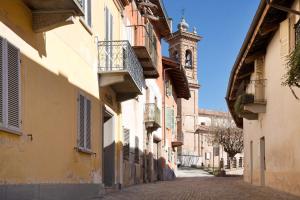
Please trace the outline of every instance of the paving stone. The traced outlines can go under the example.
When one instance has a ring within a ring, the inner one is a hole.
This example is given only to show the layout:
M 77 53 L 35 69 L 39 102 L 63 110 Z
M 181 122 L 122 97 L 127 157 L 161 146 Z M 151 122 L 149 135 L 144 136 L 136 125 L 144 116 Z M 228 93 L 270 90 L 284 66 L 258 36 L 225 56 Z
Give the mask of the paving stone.
M 213 177 L 202 171 L 194 171 L 188 170 L 185 172 L 180 172 L 180 177 L 172 181 L 159 182 L 148 184 L 142 184 L 126 188 L 119 192 L 105 195 L 104 200 L 242 200 L 299 200 L 300 198 L 295 196 L 265 187 L 254 186 L 243 181 L 241 177 Z M 198 176 L 193 178 L 192 174 L 201 174 Z M 188 177 L 183 177 L 186 172 Z

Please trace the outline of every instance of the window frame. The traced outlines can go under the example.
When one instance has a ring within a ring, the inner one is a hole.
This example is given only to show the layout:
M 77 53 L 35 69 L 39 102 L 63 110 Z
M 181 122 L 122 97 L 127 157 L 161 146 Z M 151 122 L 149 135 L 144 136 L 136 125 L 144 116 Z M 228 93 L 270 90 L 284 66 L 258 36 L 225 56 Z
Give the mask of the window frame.
M 84 14 L 84 16 L 82 17 L 86 25 L 90 28 L 92 28 L 92 2 L 91 0 L 82 0 L 82 6 Z
M 185 68 L 189 69 L 193 69 L 193 55 L 191 50 L 189 49 L 188 48 L 185 52 L 185 61 L 184 65 L 185 63 Z M 190 57 L 190 65 L 191 66 L 187 65 L 187 57 L 189 53 Z
M 82 92 L 79 92 L 78 96 L 77 97 L 77 143 L 76 145 L 79 151 L 85 152 L 88 153 L 92 153 L 92 102 L 89 97 Z M 81 137 L 80 131 L 81 113 L 80 111 L 81 107 L 80 102 L 80 98 L 82 95 L 84 102 L 83 114 L 84 112 L 84 129 L 83 142 L 83 146 L 80 145 Z M 90 136 L 90 145 L 89 143 L 90 148 L 88 148 L 87 139 L 87 126 L 86 128 L 87 120 L 87 104 L 88 100 L 90 103 L 90 120 L 89 124 Z
M 20 49 L 6 39 L 0 36 L 0 40 L 2 40 L 2 72 L 0 75 L 2 79 L 2 94 L 0 94 L 2 99 L 2 123 L 0 123 L 0 130 L 2 130 L 6 132 L 18 135 L 22 135 L 22 114 L 21 109 L 22 111 L 21 104 L 22 106 L 21 99 L 21 64 Z M 8 113 L 9 107 L 9 93 L 8 95 L 9 80 L 8 76 L 9 76 L 8 70 L 9 66 L 8 49 L 9 45 L 13 47 L 17 51 L 18 77 L 18 94 L 17 92 L 18 98 L 18 127 L 13 126 L 9 125 L 9 111 Z

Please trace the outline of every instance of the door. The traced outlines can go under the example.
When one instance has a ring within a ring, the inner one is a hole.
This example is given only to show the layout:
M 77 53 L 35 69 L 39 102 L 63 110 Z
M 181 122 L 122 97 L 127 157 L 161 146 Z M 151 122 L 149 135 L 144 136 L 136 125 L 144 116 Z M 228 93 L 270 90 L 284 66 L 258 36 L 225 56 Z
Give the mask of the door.
M 250 141 L 250 183 L 253 183 L 253 141 Z
M 103 177 L 105 186 L 110 187 L 114 186 L 115 180 L 115 142 L 114 137 L 115 139 L 114 126 L 114 119 L 113 114 L 104 109 L 103 118 L 104 116 L 103 123 L 103 170 L 104 174 Z
M 265 139 L 263 136 L 260 140 L 260 169 L 261 185 L 264 186 L 265 184 L 265 172 L 266 168 L 265 159 Z
M 154 167 L 153 165 L 154 171 L 154 176 L 155 180 L 158 180 L 157 176 L 158 178 L 158 144 L 155 140 L 153 143 L 153 161 Z

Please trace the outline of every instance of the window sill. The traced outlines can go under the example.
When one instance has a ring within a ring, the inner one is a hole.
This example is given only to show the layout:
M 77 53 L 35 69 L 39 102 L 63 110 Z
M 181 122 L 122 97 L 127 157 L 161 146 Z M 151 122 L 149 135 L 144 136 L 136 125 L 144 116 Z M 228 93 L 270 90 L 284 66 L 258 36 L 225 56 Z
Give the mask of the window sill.
M 90 26 L 85 22 L 84 18 L 80 17 L 79 20 L 80 22 L 90 35 L 93 35 L 93 32 Z
M 74 148 L 77 152 L 86 154 L 91 155 L 96 155 L 96 153 L 91 151 L 92 150 L 85 149 L 80 147 L 76 147 Z
M 23 135 L 22 132 L 13 130 L 6 128 L 0 127 L 0 131 L 5 132 L 5 133 L 14 135 L 18 136 L 22 136 Z

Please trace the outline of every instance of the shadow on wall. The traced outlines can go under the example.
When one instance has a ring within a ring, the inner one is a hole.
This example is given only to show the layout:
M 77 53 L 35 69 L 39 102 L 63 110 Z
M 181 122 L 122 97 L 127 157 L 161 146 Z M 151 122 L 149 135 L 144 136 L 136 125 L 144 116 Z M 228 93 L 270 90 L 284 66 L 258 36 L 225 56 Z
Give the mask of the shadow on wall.
M 33 32 L 32 27 L 32 14 L 31 12 L 24 4 L 20 3 L 16 4 L 15 1 L 1 1 L 0 20 L 3 24 L 8 27 L 23 40 L 33 48 L 38 51 L 40 57 L 46 57 L 47 55 L 46 50 L 46 46 L 45 33 L 37 33 Z M 11 11 L 8 15 L 7 10 Z M 11 9 L 11 8 L 13 4 L 14 9 Z M 8 41 L 11 42 L 13 41 Z
M 129 149 L 125 146 L 123 146 L 123 182 L 125 187 L 131 185 L 143 183 L 148 183 L 158 181 L 163 181 L 172 180 L 176 178 L 174 170 L 167 166 L 165 158 L 161 157 L 158 159 L 154 158 L 153 153 L 148 153 L 136 150 L 134 147 Z M 137 153 L 138 152 L 138 157 Z
M 53 73 L 21 53 L 21 96 L 22 136 L 18 136 L 7 133 L 1 133 L 0 146 L 0 163 L 0 199 L 43 199 L 42 196 L 48 196 L 55 193 L 56 199 L 83 199 L 90 196 L 94 196 L 99 194 L 101 189 L 101 172 L 102 152 L 99 147 L 102 143 L 100 135 L 100 122 L 97 118 L 100 116 L 101 104 L 100 100 L 77 86 L 69 82 L 68 77 L 58 74 Z M 92 124 L 91 136 L 92 136 L 91 146 L 94 153 L 90 154 L 76 151 L 77 142 L 78 98 L 79 91 L 82 91 L 91 100 L 92 104 L 91 116 Z M 14 184 L 17 178 L 19 184 Z M 2 198 L 3 194 L 7 195 Z

